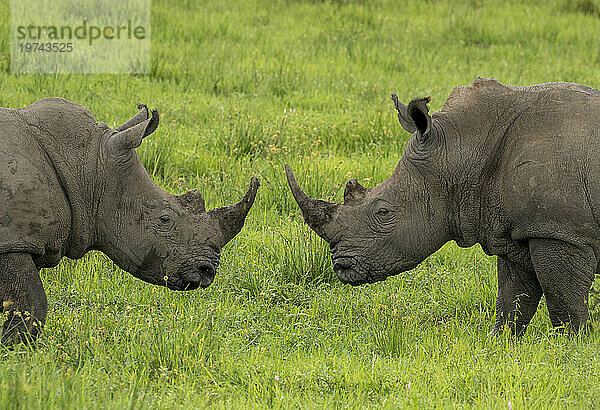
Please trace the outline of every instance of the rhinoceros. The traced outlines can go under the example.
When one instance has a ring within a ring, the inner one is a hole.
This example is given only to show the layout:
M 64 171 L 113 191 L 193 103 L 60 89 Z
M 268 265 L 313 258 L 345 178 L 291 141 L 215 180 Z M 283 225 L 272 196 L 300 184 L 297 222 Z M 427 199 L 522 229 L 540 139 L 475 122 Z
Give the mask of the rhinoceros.
M 392 95 L 401 126 L 412 134 L 392 175 L 374 188 L 365 188 L 352 178 L 345 187 L 343 204 L 310 199 L 300 188 L 289 166 L 285 168 L 289 185 L 307 224 L 330 245 L 333 267 L 342 282 L 354 285 L 373 282 L 412 269 L 447 242 L 453 240 L 463 248 L 479 243 L 486 254 L 497 255 L 498 293 L 494 334 L 508 326 L 516 336 L 522 334 L 536 311 L 541 297 L 545 297 L 552 325 L 577 331 L 586 324 L 588 317 L 588 297 L 595 275 L 599 272 L 600 244 L 600 91 L 574 83 L 549 83 L 530 86 L 505 85 L 493 79 L 478 78 L 472 84 L 454 88 L 441 110 L 429 115 L 428 98 L 413 99 L 407 106 Z
M 92 249 L 102 251 L 120 267 L 144 281 L 177 290 L 188 290 L 209 286 L 213 281 L 220 257 L 221 248 L 239 232 L 254 201 L 259 184 L 257 178 L 252 178 L 249 189 L 241 201 L 234 205 L 206 211 L 204 199 L 197 189 L 178 196 L 166 192 L 151 180 L 135 151 L 145 137 L 154 132 L 160 122 L 157 110 L 150 113 L 145 105 L 138 105 L 139 113 L 118 128 L 112 129 L 104 123 L 97 123 L 93 115 L 83 106 L 61 98 L 46 98 L 21 109 L 0 109 L 0 298 L 6 319 L 3 325 L 2 343 L 11 344 L 19 340 L 35 338 L 46 321 L 47 299 L 39 274 L 40 268 L 56 266 L 63 256 L 76 260 Z

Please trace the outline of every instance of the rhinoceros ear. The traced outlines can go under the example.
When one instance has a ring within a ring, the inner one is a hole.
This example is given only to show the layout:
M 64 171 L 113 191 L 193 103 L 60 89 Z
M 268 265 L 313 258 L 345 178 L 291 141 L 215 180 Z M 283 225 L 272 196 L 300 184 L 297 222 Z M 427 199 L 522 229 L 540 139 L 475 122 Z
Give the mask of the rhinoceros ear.
M 430 97 L 423 98 L 413 99 L 409 104 L 407 108 L 407 113 L 408 115 L 415 125 L 416 129 L 418 133 L 418 139 L 421 141 L 425 140 L 428 136 L 431 128 L 431 118 L 428 112 L 429 109 L 427 105 L 430 101 Z
M 401 102 L 399 100 L 396 94 L 391 94 L 391 97 L 394 103 L 396 111 L 398 112 L 398 119 L 401 125 L 405 130 L 411 134 L 415 132 L 416 128 L 414 123 L 408 115 L 407 110 L 407 106 Z
M 107 145 L 107 149 L 111 152 L 115 152 L 133 149 L 140 146 L 142 139 L 154 132 L 158 126 L 159 122 L 159 116 L 158 111 L 154 110 L 153 109 L 151 118 L 142 121 L 137 124 L 125 129 L 119 131 L 119 130 L 108 139 L 106 143 Z
M 149 113 L 148 109 L 146 105 L 141 103 L 138 103 L 137 107 L 139 111 L 136 115 L 120 126 L 115 130 L 122 131 L 137 125 L 143 121 L 147 120 L 149 117 Z

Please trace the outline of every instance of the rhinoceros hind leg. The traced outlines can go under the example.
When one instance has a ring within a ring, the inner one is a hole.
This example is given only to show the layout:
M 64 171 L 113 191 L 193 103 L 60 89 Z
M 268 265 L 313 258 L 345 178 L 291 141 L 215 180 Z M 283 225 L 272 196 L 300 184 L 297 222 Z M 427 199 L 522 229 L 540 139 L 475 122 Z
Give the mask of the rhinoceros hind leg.
M 532 269 L 528 269 L 505 258 L 498 257 L 497 262 L 498 286 L 498 293 L 496 307 L 496 322 L 493 334 L 497 334 L 501 332 L 505 325 L 509 327 L 514 335 L 521 335 L 525 330 L 536 311 L 542 294 L 542 289 Z
M 580 331 L 586 324 L 588 316 L 588 300 L 590 291 L 594 278 L 597 262 L 593 249 L 578 247 L 566 242 L 550 239 L 533 239 L 529 241 L 530 253 L 538 278 L 543 289 L 552 325 L 556 327 L 568 326 L 571 331 Z
M 0 255 L 0 300 L 2 304 L 2 311 L 6 320 L 3 325 L 1 340 L 2 345 L 9 346 L 19 342 L 27 342 L 35 340 L 45 323 L 47 311 L 47 298 L 37 269 L 30 254 L 26 253 L 5 253 Z

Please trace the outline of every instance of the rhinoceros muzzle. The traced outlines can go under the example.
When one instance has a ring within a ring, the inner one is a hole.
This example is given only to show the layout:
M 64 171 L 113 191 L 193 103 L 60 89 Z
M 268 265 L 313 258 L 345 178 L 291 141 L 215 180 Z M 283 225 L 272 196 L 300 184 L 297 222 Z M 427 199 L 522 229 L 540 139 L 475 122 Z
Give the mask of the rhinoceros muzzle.
M 335 255 L 332 255 L 333 267 L 334 272 L 336 273 L 341 282 L 349 284 L 356 285 L 363 283 L 361 275 L 355 270 L 355 263 L 353 259 L 347 258 L 336 258 Z
M 179 279 L 169 287 L 174 290 L 186 291 L 190 290 L 194 290 L 200 287 L 205 288 L 211 285 L 214 280 L 216 273 L 216 266 L 208 262 L 204 263 L 201 263 L 195 266 L 186 269 L 179 274 Z

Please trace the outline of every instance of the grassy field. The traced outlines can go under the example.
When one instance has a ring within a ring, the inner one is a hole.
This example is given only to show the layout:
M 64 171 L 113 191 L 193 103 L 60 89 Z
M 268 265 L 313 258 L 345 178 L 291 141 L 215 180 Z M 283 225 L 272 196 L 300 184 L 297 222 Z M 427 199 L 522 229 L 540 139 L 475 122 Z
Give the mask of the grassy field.
M 229 1 L 153 0 L 152 5 L 152 69 L 150 75 L 10 75 L 9 70 L 9 3 L 5 0 L 0 5 L 0 106 L 18 108 L 47 96 L 62 96 L 87 106 L 99 120 L 119 125 L 135 113 L 140 100 L 161 111 L 161 126 L 137 151 L 153 178 L 168 191 L 179 194 L 192 187 L 201 189 L 209 208 L 239 200 L 253 174 L 263 183 L 243 231 L 224 250 L 216 281 L 209 289 L 180 294 L 136 280 L 98 252 L 77 261 L 68 260 L 42 273 L 50 304 L 47 328 L 36 347 L 0 352 L 0 408 L 46 408 L 301 407 L 357 407 L 592 408 L 600 404 L 600 298 L 595 293 L 590 299 L 592 330 L 584 336 L 564 337 L 552 330 L 544 302 L 524 337 L 516 342 L 508 335 L 489 341 L 495 313 L 495 258 L 486 256 L 479 248 L 461 249 L 451 242 L 412 271 L 379 283 L 355 288 L 340 284 L 332 270 L 327 246 L 304 225 L 285 182 L 282 164 L 291 163 L 302 186 L 314 197 L 340 200 L 345 182 L 355 176 L 366 186 L 375 186 L 391 173 L 409 136 L 398 125 L 389 95 L 395 91 L 405 102 L 414 96 L 432 95 L 432 108 L 438 110 L 454 86 L 469 84 L 476 76 L 495 77 L 502 82 L 523 85 L 552 81 L 573 81 L 600 89 L 600 1 L 505 1 Z

